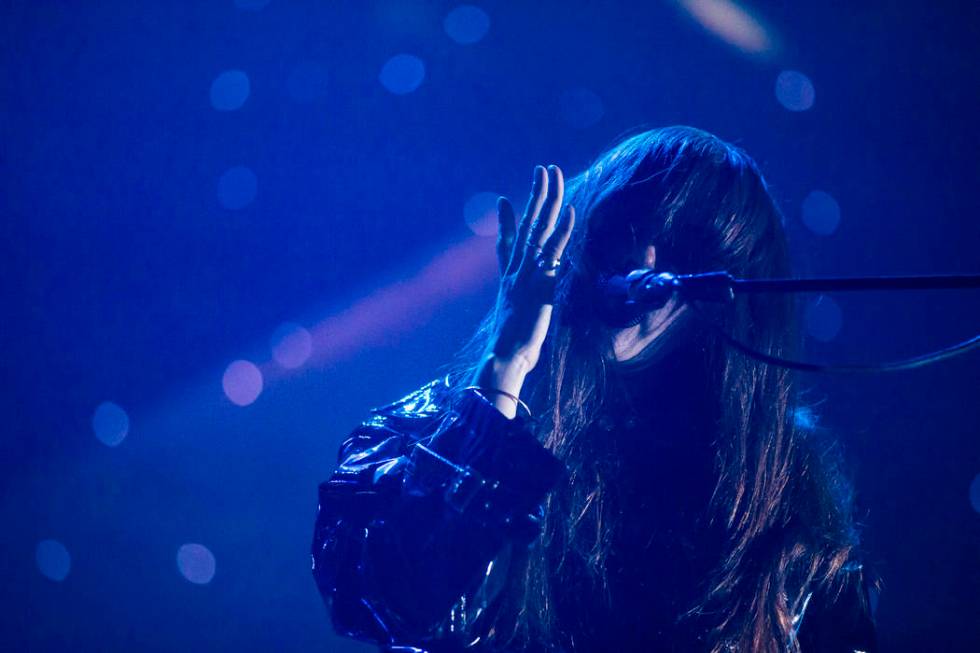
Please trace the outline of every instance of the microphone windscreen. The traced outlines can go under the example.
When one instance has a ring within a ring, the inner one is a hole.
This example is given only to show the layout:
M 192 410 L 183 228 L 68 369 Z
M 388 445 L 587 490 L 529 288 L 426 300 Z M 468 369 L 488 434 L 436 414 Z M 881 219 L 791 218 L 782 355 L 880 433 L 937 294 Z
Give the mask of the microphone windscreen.
M 610 326 L 620 328 L 628 328 L 640 323 L 645 312 L 643 308 L 629 299 L 630 282 L 626 277 L 615 275 L 600 278 L 598 282 L 598 291 L 599 300 L 598 313 L 603 322 Z

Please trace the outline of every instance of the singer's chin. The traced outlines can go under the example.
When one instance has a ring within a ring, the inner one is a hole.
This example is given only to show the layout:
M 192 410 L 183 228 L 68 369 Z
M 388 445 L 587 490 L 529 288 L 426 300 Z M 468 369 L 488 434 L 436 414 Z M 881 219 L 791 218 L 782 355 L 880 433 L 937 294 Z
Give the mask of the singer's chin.
M 689 308 L 675 297 L 659 309 L 641 314 L 636 324 L 619 330 L 613 333 L 613 343 L 610 361 L 626 371 L 649 367 L 664 359 L 670 352 L 678 347 L 694 333 L 689 328 L 692 316 Z

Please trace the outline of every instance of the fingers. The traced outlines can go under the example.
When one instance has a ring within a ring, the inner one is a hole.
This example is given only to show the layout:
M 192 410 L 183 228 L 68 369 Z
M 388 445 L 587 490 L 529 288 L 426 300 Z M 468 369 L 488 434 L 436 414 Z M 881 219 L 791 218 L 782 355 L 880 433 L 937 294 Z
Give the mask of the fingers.
M 549 237 L 543 247 L 541 256 L 544 260 L 551 261 L 560 261 L 566 246 L 570 239 L 574 227 L 575 215 L 575 210 L 573 206 L 568 205 L 562 214 L 553 232 Z
M 527 242 L 532 246 L 543 247 L 545 242 L 553 230 L 561 210 L 564 188 L 563 172 L 556 165 L 549 165 L 548 170 L 547 197 L 531 227 L 530 233 Z
M 496 251 L 501 274 L 506 276 L 512 255 L 516 233 L 515 216 L 513 206 L 506 197 L 499 197 L 496 206 L 498 221 L 498 238 L 496 244 Z
M 531 192 L 517 232 L 516 239 L 517 246 L 513 250 L 508 268 L 509 270 L 520 262 L 524 254 L 524 247 L 531 225 L 539 214 L 547 196 L 549 181 L 547 172 L 543 166 L 538 165 L 534 167 Z

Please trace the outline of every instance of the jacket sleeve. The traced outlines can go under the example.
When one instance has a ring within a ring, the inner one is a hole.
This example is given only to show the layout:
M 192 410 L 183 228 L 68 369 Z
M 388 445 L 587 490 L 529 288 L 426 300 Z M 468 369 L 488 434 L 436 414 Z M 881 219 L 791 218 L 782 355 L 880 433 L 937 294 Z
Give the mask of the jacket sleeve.
M 798 640 L 801 653 L 873 653 L 878 651 L 874 613 L 876 590 L 861 564 L 853 563 L 845 567 L 842 583 L 836 591 L 818 590 L 810 595 L 805 603 L 799 626 Z
M 560 463 L 538 443 L 524 418 L 507 419 L 476 390 L 451 391 L 446 377 L 431 383 L 398 402 L 373 411 L 372 417 L 357 428 L 340 448 L 338 469 L 320 487 L 312 550 L 313 575 L 338 633 L 376 643 L 387 650 L 450 650 L 463 647 L 479 635 L 474 625 L 489 616 L 504 564 L 491 574 L 513 546 L 526 546 L 538 533 L 543 498 L 563 471 Z

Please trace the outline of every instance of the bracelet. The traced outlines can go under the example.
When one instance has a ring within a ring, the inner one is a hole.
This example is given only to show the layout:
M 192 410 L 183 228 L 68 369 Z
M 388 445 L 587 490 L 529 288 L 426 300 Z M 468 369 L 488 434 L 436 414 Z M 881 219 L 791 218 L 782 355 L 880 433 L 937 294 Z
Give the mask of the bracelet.
M 464 389 L 467 390 L 474 390 L 478 392 L 488 392 L 502 395 L 514 401 L 517 407 L 523 408 L 528 418 L 531 418 L 531 412 L 527 404 L 514 394 L 497 388 L 491 388 L 474 385 Z

